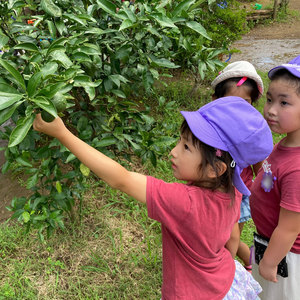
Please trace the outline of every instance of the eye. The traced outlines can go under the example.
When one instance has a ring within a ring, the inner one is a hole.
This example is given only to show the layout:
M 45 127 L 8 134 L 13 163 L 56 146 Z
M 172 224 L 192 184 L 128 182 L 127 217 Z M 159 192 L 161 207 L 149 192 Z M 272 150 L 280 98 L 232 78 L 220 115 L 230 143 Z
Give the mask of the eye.
M 186 144 L 184 144 L 184 148 L 185 150 L 189 150 L 189 146 Z
M 281 103 L 281 106 L 284 106 L 288 105 L 288 102 L 284 101 L 281 101 L 280 105 Z
M 269 103 L 271 103 L 273 101 L 269 98 L 267 98 L 266 102 Z

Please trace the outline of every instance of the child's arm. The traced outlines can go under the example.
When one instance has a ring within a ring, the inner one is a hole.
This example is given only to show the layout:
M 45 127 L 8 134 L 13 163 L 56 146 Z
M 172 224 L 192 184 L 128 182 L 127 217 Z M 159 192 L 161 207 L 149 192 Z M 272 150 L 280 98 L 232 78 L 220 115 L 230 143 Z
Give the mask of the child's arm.
M 238 248 L 240 239 L 240 232 L 238 223 L 235 223 L 231 233 L 230 239 L 227 242 L 225 246 L 229 251 L 234 259 L 237 253 Z
M 277 266 L 281 260 L 285 257 L 290 250 L 298 235 L 300 231 L 300 213 L 288 210 L 281 208 L 280 210 L 279 221 L 277 226 L 273 232 L 269 244 L 259 265 L 259 271 L 261 276 L 267 280 L 277 282 L 276 274 L 277 272 Z
M 33 124 L 34 129 L 56 138 L 74 154 L 78 159 L 98 176 L 113 188 L 117 189 L 133 197 L 140 202 L 146 203 L 146 176 L 141 174 L 129 171 L 116 162 L 95 149 L 84 142 L 71 133 L 65 126 L 63 122 L 60 118 L 56 118 L 53 122 L 50 123 L 43 121 L 40 114 L 38 114 Z

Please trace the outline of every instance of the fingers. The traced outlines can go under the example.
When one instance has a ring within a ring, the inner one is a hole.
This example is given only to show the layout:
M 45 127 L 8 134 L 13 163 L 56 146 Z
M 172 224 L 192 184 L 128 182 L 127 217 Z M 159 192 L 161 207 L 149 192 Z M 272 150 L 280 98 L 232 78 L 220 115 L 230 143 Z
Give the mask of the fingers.
M 39 131 L 40 131 L 39 128 L 39 124 L 42 120 L 40 112 L 39 114 L 36 114 L 35 119 L 33 123 L 33 126 L 34 130 Z

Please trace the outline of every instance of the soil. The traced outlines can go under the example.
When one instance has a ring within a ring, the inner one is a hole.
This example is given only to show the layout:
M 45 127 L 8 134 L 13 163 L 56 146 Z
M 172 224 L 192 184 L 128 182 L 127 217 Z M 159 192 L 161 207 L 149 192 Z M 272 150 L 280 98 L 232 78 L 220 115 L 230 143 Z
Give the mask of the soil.
M 273 22 L 267 25 L 258 24 L 247 34 L 239 41 L 235 42 L 231 48 L 240 50 L 240 53 L 235 53 L 231 56 L 230 61 L 231 62 L 239 60 L 247 60 L 254 64 L 256 68 L 263 71 L 267 71 L 279 64 L 287 62 L 291 59 L 300 54 L 300 0 L 289 0 L 289 10 L 293 10 L 298 12 L 296 17 L 291 17 L 285 22 Z M 19 180 L 10 173 L 4 174 L 0 173 L 0 222 L 7 220 L 11 214 L 6 208 L 10 204 L 13 197 L 25 196 L 28 192 L 25 188 L 21 186 Z M 273 5 L 273 0 L 258 0 L 257 3 L 262 4 L 262 10 L 266 7 L 271 8 Z M 0 168 L 5 161 L 3 152 L 0 152 Z M 0 140 L 0 147 L 4 146 L 5 142 Z
M 244 35 L 242 39 L 232 44 L 231 49 L 237 49 L 241 52 L 232 54 L 230 62 L 241 60 L 249 60 L 258 70 L 267 71 L 276 66 L 283 63 L 286 63 L 300 54 L 300 0 L 290 0 L 289 3 L 288 10 L 293 11 L 292 13 L 285 22 L 275 22 L 275 21 L 265 25 L 259 24 L 252 29 L 248 34 Z M 262 5 L 262 9 L 273 7 L 273 0 L 258 0 L 257 2 Z

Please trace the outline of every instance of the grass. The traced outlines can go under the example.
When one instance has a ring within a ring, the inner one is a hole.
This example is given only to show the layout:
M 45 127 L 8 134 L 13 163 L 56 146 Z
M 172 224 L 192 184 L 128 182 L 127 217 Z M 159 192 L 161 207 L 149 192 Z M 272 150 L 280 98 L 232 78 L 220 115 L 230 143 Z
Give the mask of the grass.
M 67 224 L 65 231 L 59 231 L 43 244 L 39 242 L 35 231 L 25 234 L 25 229 L 15 222 L 6 222 L 0 225 L 0 300 L 29 300 L 38 299 L 49 300 L 78 299 L 82 300 L 119 299 L 160 299 L 162 257 L 160 224 L 148 218 L 145 205 L 138 203 L 133 199 L 117 191 L 113 190 L 102 182 L 91 177 L 87 182 L 87 190 L 84 197 L 81 223 Z M 191 94 L 191 85 L 189 81 L 177 83 L 176 78 L 169 82 L 169 88 L 162 88 L 158 91 L 169 101 L 175 101 L 179 109 L 196 109 L 205 103 L 210 101 L 211 92 L 208 86 L 200 87 Z M 154 169 L 151 165 L 139 166 L 139 171 L 168 181 L 173 179 L 167 155 L 164 159 L 158 161 L 158 166 Z M 250 246 L 252 242 L 252 234 L 255 229 L 254 225 L 252 221 L 246 223 L 243 230 L 242 239 Z M 173 115 L 164 115 L 166 122 L 174 122 L 181 123 L 179 111 Z M 257 105 L 258 110 L 262 111 L 264 98 Z M 264 81 L 267 86 L 267 75 L 261 72 Z

